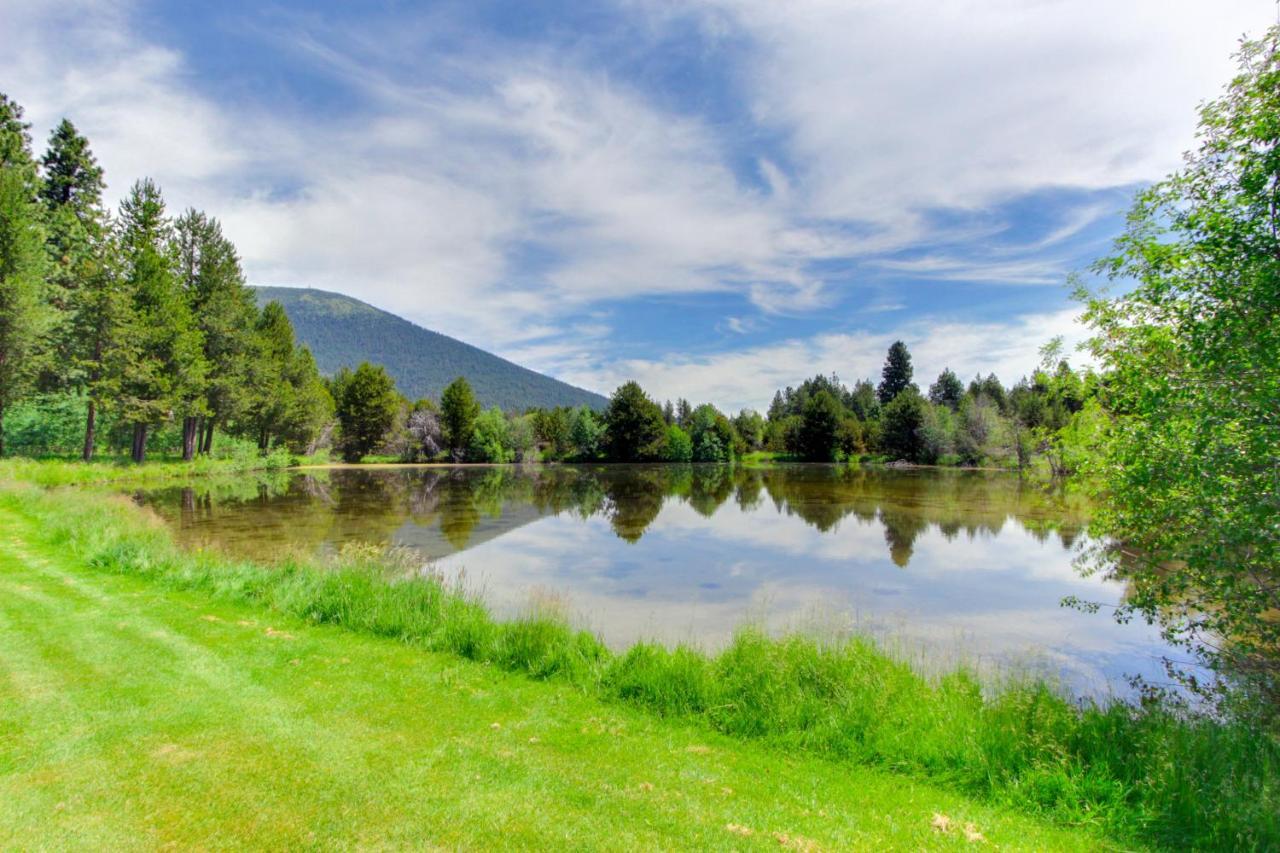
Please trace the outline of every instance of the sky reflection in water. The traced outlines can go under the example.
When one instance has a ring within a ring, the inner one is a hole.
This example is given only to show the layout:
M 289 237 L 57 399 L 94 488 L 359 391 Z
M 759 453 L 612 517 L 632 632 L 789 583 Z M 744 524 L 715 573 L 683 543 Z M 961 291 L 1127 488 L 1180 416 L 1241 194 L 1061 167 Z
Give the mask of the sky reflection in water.
M 744 621 L 763 622 L 770 630 L 871 631 L 931 668 L 964 661 L 995 669 L 1032 667 L 1063 678 L 1080 693 L 1126 693 L 1125 675 L 1159 676 L 1163 646 L 1154 627 L 1116 624 L 1105 614 L 1083 614 L 1059 605 L 1066 594 L 1111 605 L 1121 600 L 1122 584 L 1080 576 L 1072 565 L 1088 512 L 1083 502 L 1046 492 L 1003 473 L 947 471 L 861 471 L 830 466 L 798 465 L 756 470 L 695 466 L 621 466 L 476 469 L 415 468 L 317 471 L 140 492 L 137 497 L 172 522 L 184 544 L 218 547 L 237 554 L 272 560 L 292 550 L 326 554 L 355 541 L 411 547 L 446 577 L 461 576 L 502 614 L 517 613 L 534 601 L 554 603 L 617 648 L 641 638 L 721 646 Z

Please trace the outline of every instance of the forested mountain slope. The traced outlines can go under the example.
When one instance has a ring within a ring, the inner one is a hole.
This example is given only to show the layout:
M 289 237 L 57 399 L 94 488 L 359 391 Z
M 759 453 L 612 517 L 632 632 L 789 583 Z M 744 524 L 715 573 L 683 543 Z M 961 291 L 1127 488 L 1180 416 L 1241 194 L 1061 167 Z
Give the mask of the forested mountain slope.
M 427 396 L 437 401 L 444 387 L 457 376 L 466 376 L 482 406 L 496 405 L 508 410 L 521 410 L 530 406 L 585 405 L 600 409 L 606 403 L 604 397 L 528 369 L 463 342 L 416 325 L 404 319 L 347 296 L 322 290 L 278 287 L 256 287 L 260 305 L 275 299 L 283 305 L 294 327 L 298 340 L 310 348 L 322 372 L 330 375 L 343 366 L 353 367 L 365 360 L 384 365 L 402 393 L 411 399 Z

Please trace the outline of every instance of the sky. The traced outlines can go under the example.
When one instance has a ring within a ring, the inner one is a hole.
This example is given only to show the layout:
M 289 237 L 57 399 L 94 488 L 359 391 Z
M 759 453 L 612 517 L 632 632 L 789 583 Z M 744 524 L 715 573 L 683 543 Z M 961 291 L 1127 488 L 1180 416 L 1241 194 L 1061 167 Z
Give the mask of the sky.
M 889 342 L 906 341 L 923 388 L 946 366 L 965 378 L 993 371 L 1009 384 L 1034 367 L 1042 344 L 1060 334 L 1070 347 L 1085 337 L 1067 280 L 1109 250 L 1135 191 L 1173 170 L 1194 142 L 1197 104 L 1218 94 L 1232 75 L 1237 41 L 1276 23 L 1274 0 L 604 0 L 600 2 L 262 2 L 178 3 L 0 0 L 0 89 L 26 107 L 38 150 L 64 115 L 88 137 L 106 174 L 113 205 L 142 176 L 158 180 L 173 213 L 194 206 L 218 218 L 240 251 L 251 284 L 306 286 L 342 292 L 569 382 L 605 393 L 634 377 L 657 398 L 765 408 L 775 389 L 823 372 L 851 381 L 878 376 Z

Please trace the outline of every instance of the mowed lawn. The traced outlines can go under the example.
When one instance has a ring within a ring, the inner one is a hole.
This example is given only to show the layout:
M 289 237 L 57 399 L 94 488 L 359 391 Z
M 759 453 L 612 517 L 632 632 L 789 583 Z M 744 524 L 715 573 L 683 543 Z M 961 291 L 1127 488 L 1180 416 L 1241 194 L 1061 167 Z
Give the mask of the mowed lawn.
M 28 519 L 0 512 L 0 848 L 302 847 L 645 849 L 1098 849 L 1098 837 L 1058 828 L 881 770 L 798 757 L 588 699 L 570 687 L 498 672 L 489 667 L 334 628 L 311 627 L 262 611 L 160 589 L 138 579 L 100 573 L 36 546 Z

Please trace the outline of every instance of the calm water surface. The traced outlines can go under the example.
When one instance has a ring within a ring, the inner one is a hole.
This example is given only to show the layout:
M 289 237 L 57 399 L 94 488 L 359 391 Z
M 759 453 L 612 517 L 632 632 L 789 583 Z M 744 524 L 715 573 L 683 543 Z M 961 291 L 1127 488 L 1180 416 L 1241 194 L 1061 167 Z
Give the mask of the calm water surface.
M 1084 614 L 1059 605 L 1065 595 L 1114 605 L 1125 593 L 1120 583 L 1081 576 L 1072 565 L 1084 535 L 1087 507 L 1080 501 L 1047 493 L 1005 473 L 948 471 L 866 471 L 819 465 L 794 465 L 755 470 L 710 466 L 628 466 L 513 468 L 420 468 L 318 470 L 145 491 L 135 496 L 170 522 L 183 543 L 271 561 L 291 552 L 334 553 L 352 542 L 402 546 L 424 565 L 450 579 L 460 577 L 502 614 L 550 602 L 618 648 L 641 638 L 718 647 L 745 621 L 763 623 L 771 630 L 871 631 L 929 667 L 967 661 L 982 668 L 1038 670 L 1061 678 L 1081 694 L 1127 693 L 1126 675 L 1159 676 L 1163 647 L 1154 628 L 1141 624 L 1117 625 L 1105 614 Z

